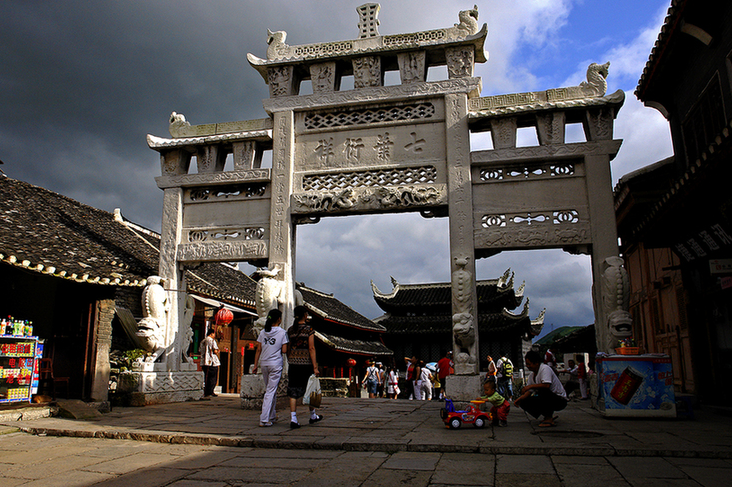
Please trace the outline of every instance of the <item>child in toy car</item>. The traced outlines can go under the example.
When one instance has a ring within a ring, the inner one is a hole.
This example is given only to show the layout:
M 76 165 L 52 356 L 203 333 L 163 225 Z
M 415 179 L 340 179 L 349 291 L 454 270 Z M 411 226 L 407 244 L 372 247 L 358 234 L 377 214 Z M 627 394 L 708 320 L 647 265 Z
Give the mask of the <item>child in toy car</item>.
M 480 410 L 478 406 L 486 401 L 478 400 L 473 400 L 466 410 L 462 411 L 456 411 L 451 399 L 445 399 L 445 408 L 440 409 L 440 415 L 447 428 L 458 429 L 464 423 L 468 424 L 472 423 L 477 428 L 483 428 L 491 419 L 491 414 Z

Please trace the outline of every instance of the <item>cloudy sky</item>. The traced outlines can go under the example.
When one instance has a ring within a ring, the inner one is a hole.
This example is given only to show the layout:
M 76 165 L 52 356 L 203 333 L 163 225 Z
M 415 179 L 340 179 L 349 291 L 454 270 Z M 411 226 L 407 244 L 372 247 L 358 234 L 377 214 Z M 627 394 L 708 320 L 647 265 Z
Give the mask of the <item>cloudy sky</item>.
M 337 0 L 272 0 L 64 1 L 4 0 L 0 5 L 0 158 L 7 176 L 33 183 L 110 212 L 119 207 L 127 218 L 159 232 L 162 195 L 153 178 L 160 174 L 158 154 L 146 147 L 146 134 L 168 137 L 168 117 L 173 110 L 183 114 L 194 124 L 263 118 L 262 101 L 269 93 L 260 75 L 246 63 L 246 52 L 265 58 L 267 29 L 288 31 L 288 45 L 351 39 L 358 37 L 356 7 L 365 2 Z M 483 78 L 483 96 L 578 85 L 589 63 L 611 61 L 608 92 L 624 89 L 627 100 L 616 121 L 615 137 L 625 139 L 619 154 L 612 164 L 613 179 L 672 154 L 667 122 L 653 109 L 644 108 L 632 94 L 662 24 L 670 0 L 513 0 L 478 0 L 480 23 L 488 23 L 488 62 L 477 66 L 476 75 Z M 449 278 L 447 219 L 425 220 L 415 215 L 323 219 L 319 224 L 298 227 L 297 281 L 330 293 L 370 318 L 381 315 L 371 296 L 371 279 L 383 291 L 391 290 L 390 275 L 402 283 L 447 282 Z M 495 278 L 510 268 L 516 273 L 517 285 L 525 281 L 533 318 L 546 307 L 546 330 L 563 325 L 585 325 L 593 322 L 589 257 L 550 251 L 504 253 L 478 262 L 478 279 Z M 475 1 L 383 0 L 380 15 L 380 34 L 395 34 L 453 26 L 459 11 L 470 8 Z M 484 137 L 472 140 L 474 150 L 487 147 Z

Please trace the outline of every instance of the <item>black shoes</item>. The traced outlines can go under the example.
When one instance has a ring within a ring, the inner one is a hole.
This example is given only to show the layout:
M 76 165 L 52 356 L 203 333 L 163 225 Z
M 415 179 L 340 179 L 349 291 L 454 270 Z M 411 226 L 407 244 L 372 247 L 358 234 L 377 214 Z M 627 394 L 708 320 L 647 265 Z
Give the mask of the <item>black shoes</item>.
M 290 429 L 296 429 L 300 428 L 300 427 L 299 423 L 295 422 L 291 422 L 290 425 Z
M 323 418 L 323 416 L 322 415 L 316 415 L 316 417 L 315 419 L 311 418 L 309 421 L 310 425 L 311 424 L 321 421 Z

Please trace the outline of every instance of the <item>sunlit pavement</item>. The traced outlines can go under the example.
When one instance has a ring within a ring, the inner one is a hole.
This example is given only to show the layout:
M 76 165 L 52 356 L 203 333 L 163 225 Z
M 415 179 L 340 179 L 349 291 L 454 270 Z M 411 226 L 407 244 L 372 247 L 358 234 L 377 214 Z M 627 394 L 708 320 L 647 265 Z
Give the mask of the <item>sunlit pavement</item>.
M 732 418 L 696 410 L 694 419 L 675 420 L 605 419 L 585 402 L 571 402 L 553 428 L 538 428 L 538 421 L 526 417 L 521 410 L 512 407 L 508 427 L 478 429 L 468 425 L 455 431 L 445 428 L 438 414 L 443 403 L 380 399 L 325 399 L 320 412 L 326 419 L 309 426 L 304 407 L 300 407 L 301 429 L 290 430 L 288 411 L 280 411 L 281 421 L 270 428 L 258 427 L 258 411 L 242 410 L 237 395 L 221 395 L 213 400 L 133 408 L 118 408 L 96 420 L 49 418 L 3 424 L 6 431 L 23 430 L 0 436 L 0 485 L 136 485 L 325 485 L 487 485 L 606 486 L 640 485 L 727 486 L 732 475 Z

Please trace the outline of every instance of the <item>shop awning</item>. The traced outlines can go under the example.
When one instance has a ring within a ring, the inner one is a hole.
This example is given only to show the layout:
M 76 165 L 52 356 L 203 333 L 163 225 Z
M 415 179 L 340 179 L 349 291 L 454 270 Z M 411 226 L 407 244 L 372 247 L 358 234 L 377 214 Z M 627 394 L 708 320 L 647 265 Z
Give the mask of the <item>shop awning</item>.
M 225 303 L 209 298 L 205 298 L 194 294 L 190 294 L 194 299 L 199 301 L 203 303 L 217 308 L 221 306 L 233 312 L 245 314 L 252 316 L 257 316 L 257 314 L 247 310 Z

